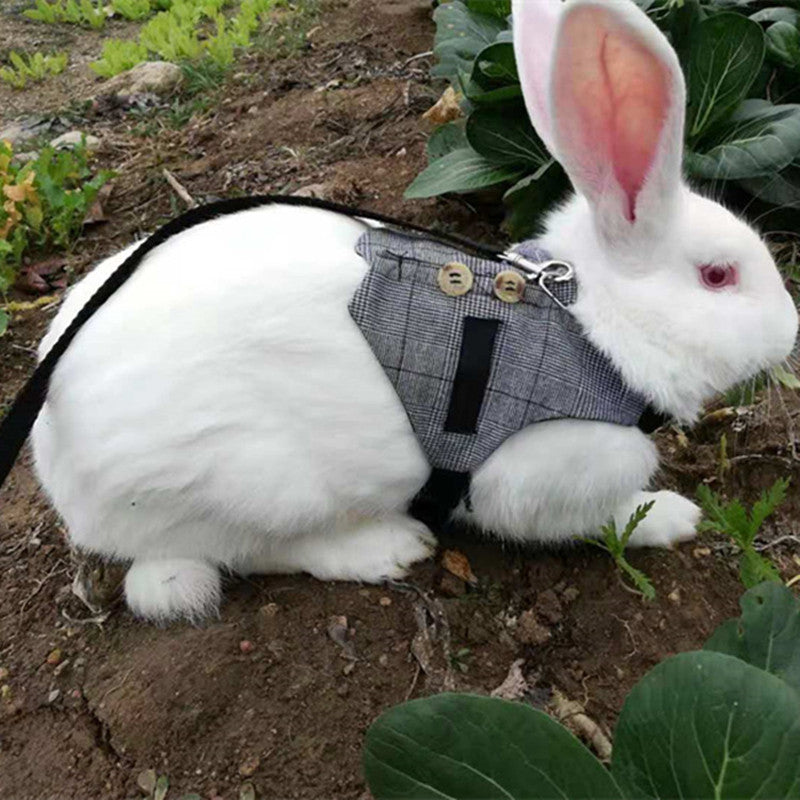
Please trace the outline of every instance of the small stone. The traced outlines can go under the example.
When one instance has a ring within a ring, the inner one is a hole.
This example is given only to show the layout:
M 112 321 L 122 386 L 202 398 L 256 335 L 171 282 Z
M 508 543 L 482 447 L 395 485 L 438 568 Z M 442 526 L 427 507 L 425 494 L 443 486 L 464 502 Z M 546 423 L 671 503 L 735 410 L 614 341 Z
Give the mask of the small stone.
M 245 759 L 239 766 L 239 774 L 243 777 L 251 777 L 256 771 L 260 765 L 260 757 L 253 755 Z
M 248 782 L 241 785 L 239 792 L 239 800 L 255 800 L 256 796 L 254 787 L 252 783 Z
M 540 623 L 532 610 L 527 610 L 520 615 L 517 625 L 514 631 L 515 638 L 523 644 L 540 645 L 548 641 L 552 635 L 550 629 Z
M 239 644 L 240 651 L 244 654 L 248 654 L 254 651 L 254 646 L 252 642 L 248 640 L 242 640 Z
M 82 695 L 80 689 L 75 688 L 71 691 L 70 695 L 73 699 L 77 700 L 81 699 Z
M 336 688 L 336 692 L 338 696 L 343 697 L 347 696 L 349 694 L 350 688 L 347 683 L 342 683 Z
M 388 657 L 385 653 L 378 657 L 378 662 L 380 666 L 385 667 L 388 665 L 388 661 L 389 661 Z
M 292 193 L 290 196 L 320 199 L 325 199 L 330 192 L 330 186 L 325 183 L 316 183 L 301 188 Z
M 70 665 L 70 660 L 66 659 L 56 666 L 53 672 L 53 677 L 59 677 Z
M 102 94 L 113 94 L 127 96 L 147 93 L 164 94 L 171 92 L 182 82 L 183 73 L 180 67 L 172 63 L 160 61 L 141 62 L 131 69 L 117 75 L 105 82 L 102 86 Z
M 137 785 L 144 794 L 150 795 L 155 791 L 157 780 L 157 776 L 154 769 L 148 769 L 139 773 L 136 779 Z
M 100 141 L 97 137 L 75 130 L 63 134 L 51 140 L 50 144 L 54 149 L 59 150 L 71 149 L 80 146 L 85 137 L 85 144 L 87 149 L 92 150 L 96 149 L 100 145 Z
M 563 618 L 561 602 L 553 589 L 549 589 L 538 593 L 535 606 L 535 610 L 537 614 L 545 619 L 549 624 L 558 624 Z
M 31 161 L 35 161 L 39 156 L 39 151 L 27 151 L 23 152 L 15 153 L 12 158 L 12 164 L 17 165 L 23 165 Z
M 392 601 L 390 597 L 386 596 L 384 596 L 379 599 L 379 604 L 383 607 L 387 607 L 392 605 Z
M 62 651 L 58 648 L 53 649 L 47 657 L 46 661 L 48 665 L 53 666 L 57 665 L 61 662 L 62 658 Z
M 349 661 L 343 668 L 343 675 L 348 676 L 353 672 L 355 668 L 355 661 Z
M 680 588 L 677 588 L 670 593 L 669 592 L 668 598 L 671 602 L 679 604 L 681 600 Z
M 574 586 L 567 586 L 561 594 L 561 598 L 564 604 L 570 604 L 576 600 L 580 594 L 580 590 Z
M 695 547 L 692 552 L 694 558 L 702 558 L 711 555 L 711 549 L 707 547 Z
M 61 691 L 58 689 L 54 689 L 49 692 L 47 699 L 47 704 L 52 704 L 58 700 L 61 695 Z

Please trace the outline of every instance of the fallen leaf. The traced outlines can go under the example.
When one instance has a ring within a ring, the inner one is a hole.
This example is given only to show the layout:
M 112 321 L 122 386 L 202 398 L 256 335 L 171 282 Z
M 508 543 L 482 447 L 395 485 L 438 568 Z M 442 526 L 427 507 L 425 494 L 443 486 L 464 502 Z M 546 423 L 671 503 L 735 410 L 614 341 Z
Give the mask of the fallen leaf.
M 436 125 L 442 125 L 457 119 L 463 115 L 462 110 L 460 106 L 461 94 L 456 92 L 452 87 L 448 87 L 434 106 L 433 106 L 421 116 L 423 119 Z
M 517 700 L 522 698 L 528 690 L 529 686 L 522 673 L 522 667 L 525 662 L 525 659 L 518 659 L 511 664 L 507 676 L 501 685 L 491 692 L 491 697 L 494 697 L 507 700 Z
M 49 293 L 56 289 L 65 289 L 67 284 L 66 261 L 63 257 L 54 256 L 23 267 L 20 271 L 14 287 L 29 294 L 44 294 Z
M 470 564 L 466 556 L 458 550 L 446 550 L 442 555 L 442 565 L 444 569 L 468 583 L 474 586 L 478 584 L 478 579 L 473 572 Z

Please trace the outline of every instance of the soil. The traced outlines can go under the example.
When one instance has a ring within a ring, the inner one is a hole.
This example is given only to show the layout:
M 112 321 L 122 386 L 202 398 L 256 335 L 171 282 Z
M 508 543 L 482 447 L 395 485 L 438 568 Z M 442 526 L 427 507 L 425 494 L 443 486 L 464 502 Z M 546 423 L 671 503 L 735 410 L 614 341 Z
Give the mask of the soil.
M 554 688 L 585 705 L 588 714 L 611 732 L 626 693 L 645 672 L 669 654 L 700 647 L 717 625 L 736 613 L 741 592 L 734 549 L 710 533 L 673 551 L 637 551 L 630 561 L 650 575 L 659 594 L 649 603 L 625 586 L 608 556 L 587 545 L 556 551 L 511 548 L 457 530 L 441 542 L 465 553 L 479 582 L 473 587 L 443 570 L 440 557 L 415 568 L 405 584 L 381 587 L 323 583 L 301 576 L 229 580 L 219 618 L 202 625 L 145 626 L 118 606 L 108 615 L 91 613 L 70 590 L 76 574 L 81 585 L 115 586 L 119 572 L 70 552 L 63 527 L 38 488 L 26 451 L 0 495 L 0 671 L 0 796 L 4 798 L 130 798 L 142 796 L 136 778 L 147 769 L 170 778 L 169 798 L 194 791 L 204 798 L 236 798 L 248 781 L 259 798 L 367 798 L 359 764 L 364 731 L 379 713 L 403 700 L 450 688 L 487 694 L 499 686 L 519 658 L 530 688 L 525 699 L 542 707 Z M 494 242 L 502 240 L 497 213 L 459 199 L 404 201 L 403 190 L 424 165 L 427 130 L 420 117 L 442 90 L 427 78 L 433 34 L 430 3 L 423 0 L 332 0 L 323 3 L 300 49 L 259 50 L 244 58 L 210 104 L 178 128 L 169 123 L 169 107 L 134 113 L 102 100 L 81 102 L 102 90 L 85 65 L 98 52 L 103 35 L 125 35 L 136 28 L 117 21 L 102 35 L 67 26 L 39 26 L 19 16 L 24 3 L 0 3 L 0 54 L 8 49 L 68 48 L 74 57 L 66 75 L 19 93 L 0 87 L 0 128 L 19 114 L 39 113 L 58 126 L 70 124 L 99 137 L 98 163 L 119 171 L 105 204 L 106 224 L 90 226 L 67 260 L 73 276 L 183 209 L 162 176 L 167 167 L 198 201 L 238 194 L 293 191 L 311 186 L 326 197 Z M 658 484 L 692 494 L 702 480 L 749 501 L 775 480 L 797 471 L 794 422 L 800 407 L 791 393 L 774 389 L 747 408 L 707 416 L 694 431 L 663 430 L 657 437 L 665 463 Z M 9 403 L 33 367 L 35 347 L 54 310 L 47 307 L 17 314 L 0 345 L 0 402 Z M 788 580 L 799 571 L 796 522 L 800 493 L 792 488 L 789 499 L 764 529 L 760 540 Z M 720 459 L 722 434 L 727 442 L 726 459 Z

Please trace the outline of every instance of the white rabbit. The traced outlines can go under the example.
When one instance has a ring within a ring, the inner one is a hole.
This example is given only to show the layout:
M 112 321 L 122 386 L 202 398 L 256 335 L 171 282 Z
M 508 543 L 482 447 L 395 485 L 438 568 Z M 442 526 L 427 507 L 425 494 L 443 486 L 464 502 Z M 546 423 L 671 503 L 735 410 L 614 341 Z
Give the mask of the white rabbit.
M 175 235 L 150 253 L 134 275 L 83 328 L 54 371 L 46 404 L 32 433 L 37 471 L 77 547 L 133 562 L 124 584 L 129 607 L 152 619 L 199 618 L 217 609 L 222 570 L 247 573 L 306 571 L 320 578 L 372 581 L 401 576 L 409 565 L 430 553 L 435 541 L 426 527 L 406 514 L 407 505 L 427 479 L 429 467 L 398 398 L 347 309 L 368 267 L 353 249 L 366 224 L 325 210 L 268 206 L 215 219 Z M 578 194 L 548 219 L 541 243 L 554 257 L 573 263 L 581 290 L 572 311 L 593 343 L 608 356 L 630 386 L 677 420 L 691 422 L 712 395 L 787 357 L 796 339 L 797 313 L 766 247 L 748 226 L 718 204 L 692 193 L 681 180 L 685 88 L 677 58 L 662 34 L 630 0 L 515 0 L 515 43 L 524 92 L 533 123 L 569 175 Z M 643 492 L 658 466 L 655 445 L 635 427 L 566 419 L 535 424 L 510 437 L 473 475 L 470 511 L 461 505 L 458 515 L 503 538 L 562 542 L 578 534 L 593 535 L 610 516 L 624 522 L 639 503 L 651 497 L 656 505 L 635 534 L 635 545 L 668 545 L 692 536 L 699 514 L 694 504 L 671 492 Z M 71 291 L 40 349 L 43 356 L 100 284 L 130 253 L 132 248 L 104 262 Z

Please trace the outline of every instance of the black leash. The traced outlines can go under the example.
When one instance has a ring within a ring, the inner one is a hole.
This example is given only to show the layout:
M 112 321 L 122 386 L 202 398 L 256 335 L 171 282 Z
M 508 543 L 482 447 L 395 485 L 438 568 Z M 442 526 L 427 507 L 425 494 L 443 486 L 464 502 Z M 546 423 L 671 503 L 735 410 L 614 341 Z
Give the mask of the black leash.
M 313 198 L 265 195 L 253 197 L 224 200 L 191 210 L 166 224 L 149 237 L 114 271 L 77 314 L 35 370 L 15 399 L 12 406 L 0 424 L 0 488 L 5 481 L 46 399 L 51 377 L 61 357 L 83 326 L 128 279 L 136 270 L 147 254 L 171 237 L 195 226 L 222 216 L 273 204 L 316 208 L 330 211 L 354 218 L 368 219 L 405 230 L 410 230 L 451 245 L 468 250 L 481 257 L 500 262 L 503 250 L 476 243 L 457 235 L 435 232 L 421 226 L 404 222 L 389 216 Z

